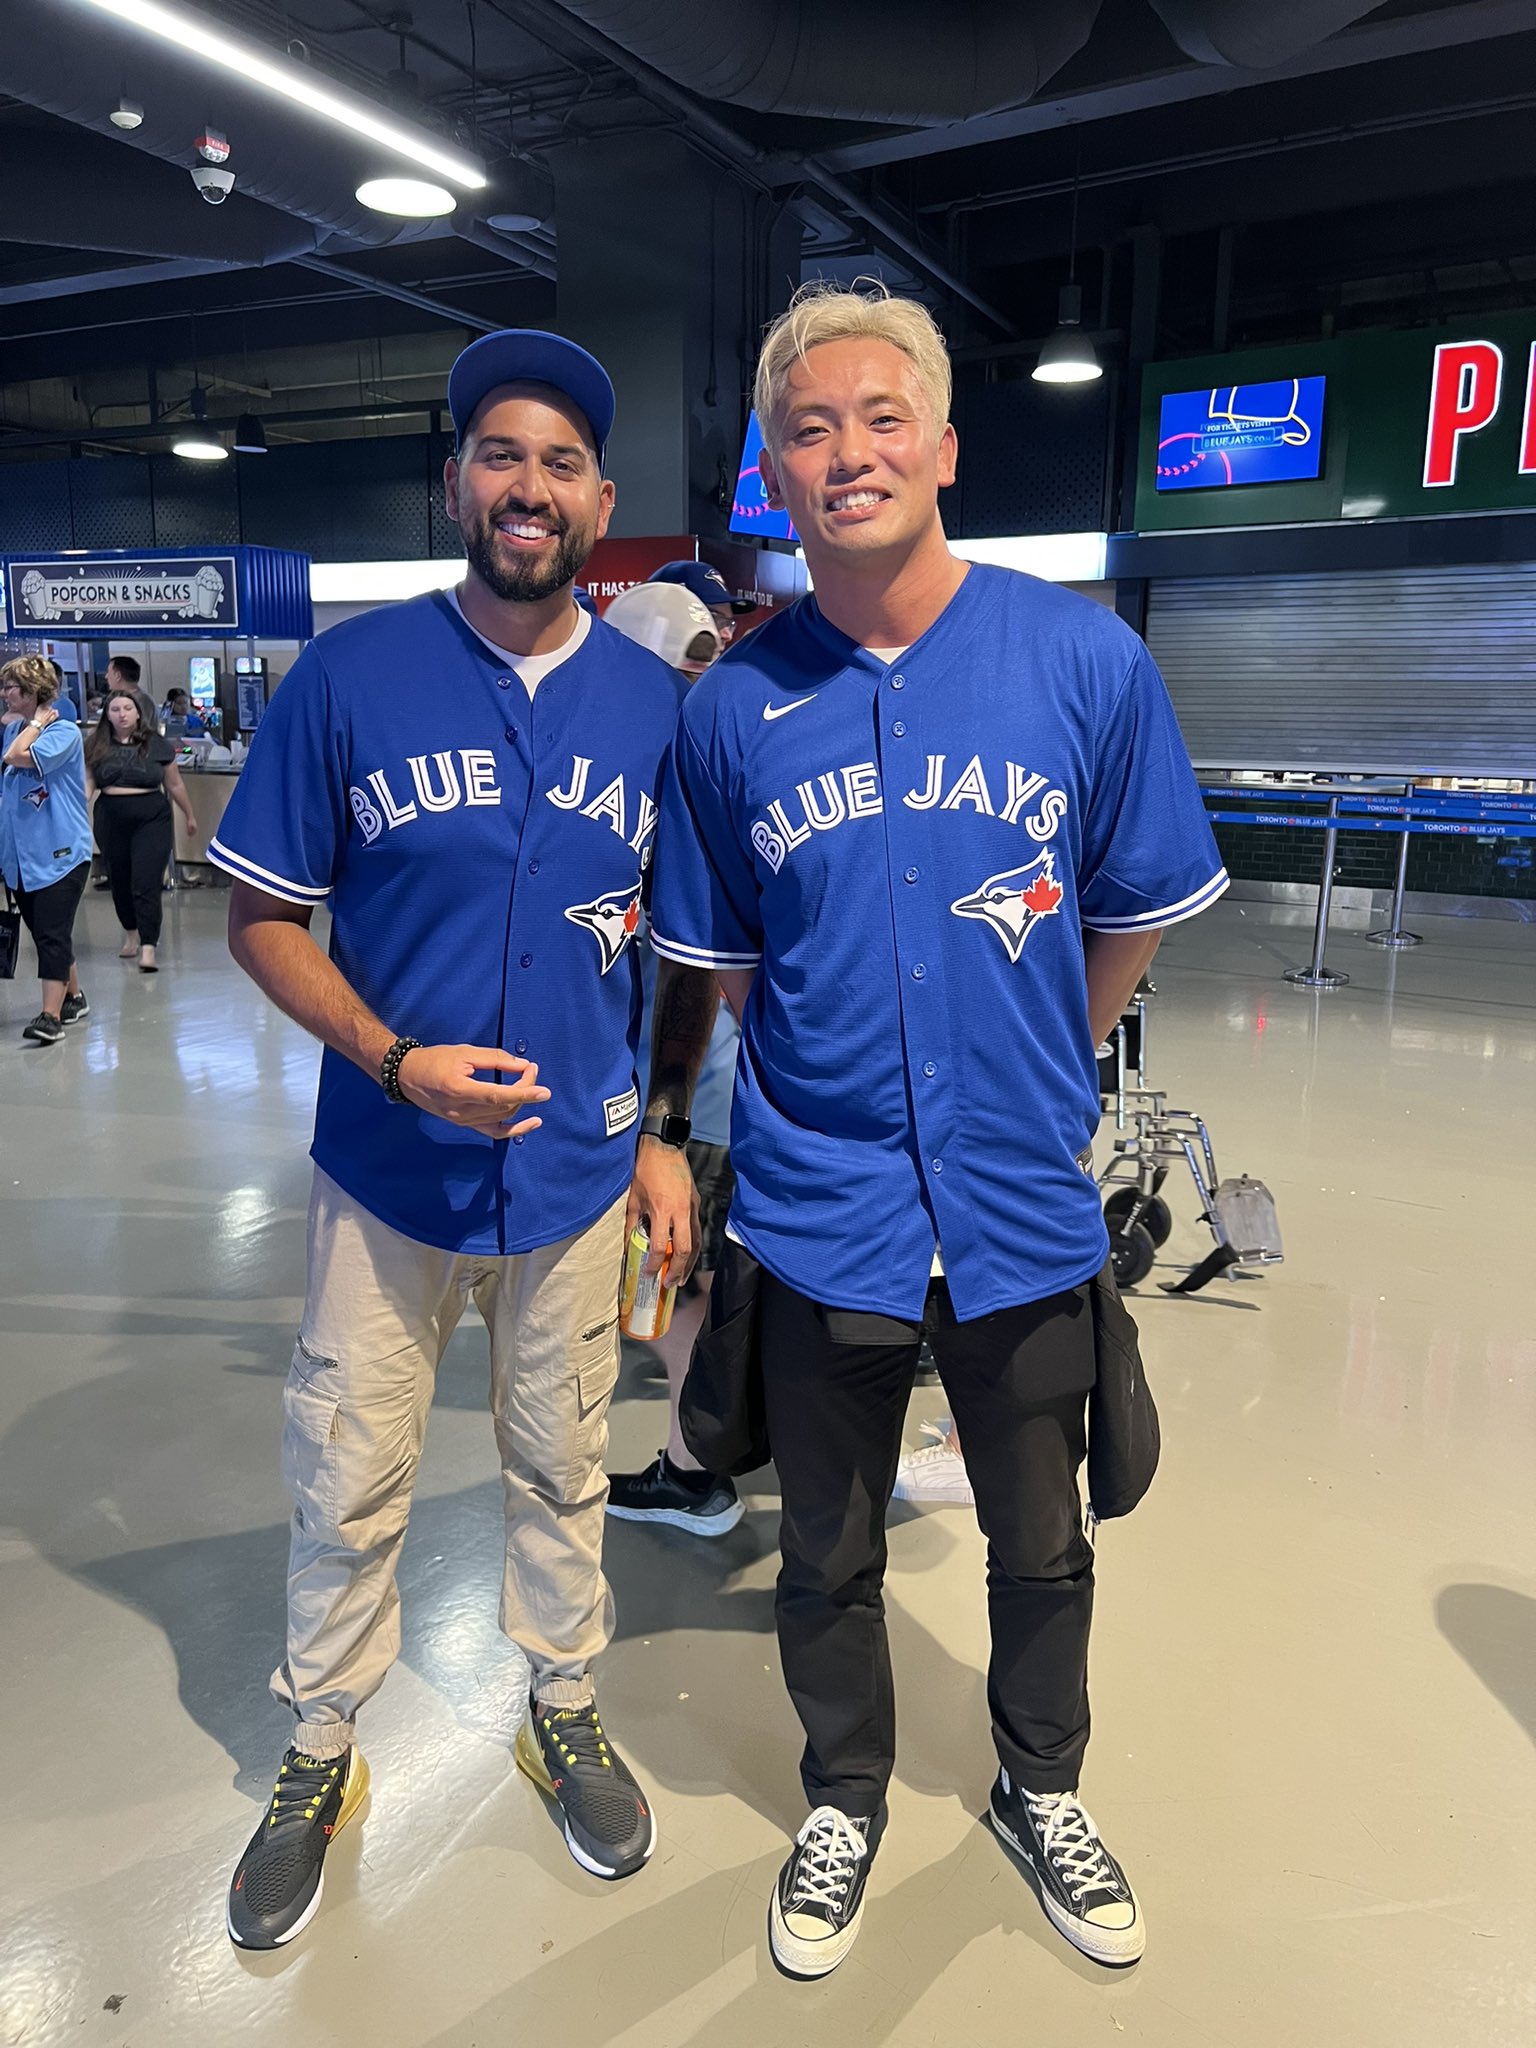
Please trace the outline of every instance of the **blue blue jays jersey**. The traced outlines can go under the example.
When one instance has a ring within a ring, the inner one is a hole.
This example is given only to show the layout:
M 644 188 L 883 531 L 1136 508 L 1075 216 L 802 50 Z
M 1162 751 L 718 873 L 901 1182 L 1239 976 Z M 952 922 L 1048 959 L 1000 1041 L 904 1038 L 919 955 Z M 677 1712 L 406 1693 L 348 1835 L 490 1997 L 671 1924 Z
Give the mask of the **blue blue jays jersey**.
M 957 1315 L 967 1320 L 1083 1282 L 1104 1262 L 1108 1242 L 1095 1187 L 1074 1163 L 1098 1122 L 1097 1073 L 1087 1008 L 1082 931 L 1150 932 L 1195 914 L 1222 893 L 1225 877 L 1166 690 L 1142 642 L 1104 607 L 1018 573 L 974 565 L 938 621 L 888 667 L 831 626 L 808 597 L 733 649 L 688 694 L 664 780 L 652 914 L 655 950 L 686 964 L 757 970 L 746 1010 L 733 1109 L 734 1231 L 779 1278 L 821 1303 L 912 1318 L 921 1313 L 937 1238 Z
M 488 1045 L 536 1060 L 550 1093 L 540 1130 L 505 1141 L 466 1131 L 409 1106 L 390 1106 L 376 1081 L 329 1049 L 323 1056 L 312 1151 L 320 1167 L 375 1216 L 411 1238 L 458 1253 L 507 1254 L 544 1246 L 586 1227 L 623 1191 L 631 1174 L 639 1106 L 634 1065 L 640 982 L 634 939 L 656 820 L 655 781 L 678 714 L 676 677 L 662 662 L 595 619 L 582 646 L 541 680 L 531 704 L 523 684 L 439 594 L 380 609 L 328 631 L 306 648 L 273 697 L 208 855 L 234 876 L 288 902 L 331 905 L 331 956 L 348 982 L 393 1032 L 425 1042 Z

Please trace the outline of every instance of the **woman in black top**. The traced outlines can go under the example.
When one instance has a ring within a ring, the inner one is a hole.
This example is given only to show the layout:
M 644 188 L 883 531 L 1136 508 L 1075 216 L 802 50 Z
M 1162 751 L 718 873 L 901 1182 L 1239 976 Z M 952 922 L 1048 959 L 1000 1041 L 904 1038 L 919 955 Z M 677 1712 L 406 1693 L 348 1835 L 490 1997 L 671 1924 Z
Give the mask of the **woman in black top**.
M 182 811 L 189 834 L 196 834 L 195 814 L 175 761 L 175 747 L 159 734 L 153 704 L 141 690 L 130 687 L 114 688 L 86 748 L 85 761 L 89 786 L 97 793 L 93 814 L 96 838 L 107 866 L 115 909 L 126 937 L 118 957 L 137 960 L 141 973 L 157 972 L 156 948 L 161 932 L 163 876 L 174 845 L 172 802 Z

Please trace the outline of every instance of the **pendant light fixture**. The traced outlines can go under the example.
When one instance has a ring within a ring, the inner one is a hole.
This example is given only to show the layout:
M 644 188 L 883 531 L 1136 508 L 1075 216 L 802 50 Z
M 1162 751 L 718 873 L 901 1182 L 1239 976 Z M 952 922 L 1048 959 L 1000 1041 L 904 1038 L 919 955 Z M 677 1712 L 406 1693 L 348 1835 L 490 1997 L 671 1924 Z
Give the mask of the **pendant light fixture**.
M 1042 347 L 1032 376 L 1035 381 L 1052 384 L 1080 384 L 1098 380 L 1103 373 L 1091 340 L 1082 331 L 1082 290 L 1075 280 L 1075 265 L 1080 177 L 1080 155 L 1072 186 L 1072 209 L 1069 246 L 1069 281 L 1060 288 L 1057 327 Z
M 189 401 L 193 424 L 173 443 L 172 453 L 183 459 L 204 462 L 220 462 L 228 459 L 229 451 L 205 424 L 206 400 L 202 388 L 194 386 Z

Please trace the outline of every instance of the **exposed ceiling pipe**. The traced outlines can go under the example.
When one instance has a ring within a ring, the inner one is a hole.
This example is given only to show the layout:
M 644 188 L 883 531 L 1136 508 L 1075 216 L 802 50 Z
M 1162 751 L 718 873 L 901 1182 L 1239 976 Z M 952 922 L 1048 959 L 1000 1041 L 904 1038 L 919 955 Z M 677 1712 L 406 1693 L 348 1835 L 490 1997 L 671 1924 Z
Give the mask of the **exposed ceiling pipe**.
M 1276 0 L 1151 0 L 1152 6 L 1184 53 L 1201 63 L 1263 69 L 1287 61 L 1373 12 L 1380 0 L 1286 0 L 1283 6 Z
M 762 189 L 775 190 L 799 180 L 817 186 L 840 211 L 860 219 L 876 237 L 925 276 L 972 307 L 1007 336 L 1018 333 L 1014 323 L 925 248 L 918 239 L 814 159 L 797 153 L 777 152 L 771 157 L 743 138 L 698 101 L 652 67 L 551 0 L 516 0 L 515 11 L 497 8 L 524 26 L 548 32 L 555 38 L 569 36 L 627 74 L 643 95 L 683 117 L 682 138 L 695 144 L 706 142 L 710 152 L 736 168 Z
M 391 299 L 477 332 L 495 332 L 503 322 L 487 320 L 416 290 L 379 278 L 326 258 L 310 255 L 294 259 L 297 266 L 356 288 L 360 288 Z
M 915 125 L 940 124 L 1026 102 L 1087 40 L 1102 0 L 1036 0 L 1028 8 L 980 0 L 741 0 L 605 0 L 561 0 L 565 10 L 692 94 L 762 112 Z
M 0 425 L 0 451 L 7 453 L 79 442 L 97 445 L 169 439 L 185 422 L 163 419 L 155 423 L 112 426 L 96 423 L 64 425 L 57 428 L 13 433 Z M 423 416 L 445 408 L 445 400 L 419 402 L 382 400 L 342 406 L 263 412 L 262 425 L 270 427 Z M 217 417 L 207 416 L 202 423 L 210 433 L 227 433 L 237 427 L 240 416 L 233 413 Z

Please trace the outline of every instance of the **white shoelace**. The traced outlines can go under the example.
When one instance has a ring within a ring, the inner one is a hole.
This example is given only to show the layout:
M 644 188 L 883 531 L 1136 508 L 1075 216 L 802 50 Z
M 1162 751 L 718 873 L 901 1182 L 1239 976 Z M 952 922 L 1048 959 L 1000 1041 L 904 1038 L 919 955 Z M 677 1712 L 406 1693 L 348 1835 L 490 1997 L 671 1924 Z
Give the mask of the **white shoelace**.
M 790 1911 L 806 1905 L 834 1908 L 844 1899 L 856 1868 L 868 1853 L 863 1826 L 833 1807 L 820 1807 L 813 1812 L 797 1835 L 797 1843 L 808 1852 L 799 1862 L 796 1883 L 787 1907 Z
M 1108 1890 L 1118 1896 L 1122 1890 L 1112 1872 L 1092 1818 L 1070 1793 L 1036 1795 L 1024 1793 L 1030 1812 L 1042 1827 L 1045 1852 L 1059 1872 L 1074 1901 L 1080 1901 L 1085 1892 L 1095 1889 Z

